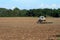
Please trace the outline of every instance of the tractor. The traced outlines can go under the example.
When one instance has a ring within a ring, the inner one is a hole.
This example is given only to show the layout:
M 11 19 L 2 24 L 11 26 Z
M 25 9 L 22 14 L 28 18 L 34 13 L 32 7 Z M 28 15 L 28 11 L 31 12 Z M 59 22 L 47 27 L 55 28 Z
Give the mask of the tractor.
M 40 16 L 38 20 L 38 23 L 44 23 L 46 20 L 47 19 L 43 16 Z

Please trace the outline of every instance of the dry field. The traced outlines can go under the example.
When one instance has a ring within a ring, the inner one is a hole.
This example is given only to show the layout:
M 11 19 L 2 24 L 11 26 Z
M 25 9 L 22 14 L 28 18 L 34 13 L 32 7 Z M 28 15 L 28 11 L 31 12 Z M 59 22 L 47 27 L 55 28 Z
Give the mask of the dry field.
M 29 17 L 0 17 L 0 40 L 45 40 L 52 39 L 56 40 L 57 37 L 51 35 L 60 35 L 60 18 L 47 18 L 47 22 L 54 22 L 50 24 L 38 24 L 36 23 L 38 19 L 39 18 Z

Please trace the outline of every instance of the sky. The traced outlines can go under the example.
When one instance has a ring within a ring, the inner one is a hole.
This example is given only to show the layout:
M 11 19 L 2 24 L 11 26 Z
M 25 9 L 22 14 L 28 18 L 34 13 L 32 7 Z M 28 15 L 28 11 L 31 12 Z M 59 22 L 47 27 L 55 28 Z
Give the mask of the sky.
M 1 8 L 14 9 L 16 7 L 20 9 L 32 9 L 45 8 L 53 8 L 51 9 L 57 8 L 55 9 L 60 8 L 60 0 L 0 0 L 0 8 Z

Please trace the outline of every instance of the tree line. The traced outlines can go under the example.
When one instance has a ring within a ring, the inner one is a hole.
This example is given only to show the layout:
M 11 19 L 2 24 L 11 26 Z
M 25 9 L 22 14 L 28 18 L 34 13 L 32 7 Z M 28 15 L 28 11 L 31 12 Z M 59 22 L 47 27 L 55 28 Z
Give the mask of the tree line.
M 51 9 L 47 8 L 41 9 L 30 9 L 28 10 L 24 9 L 22 10 L 16 7 L 16 9 L 15 7 L 12 11 L 12 9 L 0 8 L 0 17 L 34 17 L 45 16 L 56 17 L 60 17 L 60 8 L 56 9 Z

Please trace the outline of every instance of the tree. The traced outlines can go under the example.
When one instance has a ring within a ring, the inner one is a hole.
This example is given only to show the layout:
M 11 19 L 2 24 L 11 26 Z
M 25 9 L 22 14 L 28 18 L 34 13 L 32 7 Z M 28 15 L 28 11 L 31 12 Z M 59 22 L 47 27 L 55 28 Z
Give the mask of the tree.
M 35 9 L 25 10 L 27 9 L 20 10 L 20 9 L 16 7 L 17 8 L 12 9 L 14 10 L 4 8 L 0 8 L 0 17 L 24 17 L 28 16 L 33 17 L 46 16 L 59 17 L 60 17 L 60 8 L 56 9 L 51 9 L 47 8 L 41 9 Z
M 15 7 L 17 8 L 14 8 L 12 12 L 13 12 L 13 16 L 20 16 L 21 14 L 19 13 L 21 13 L 19 8 Z

